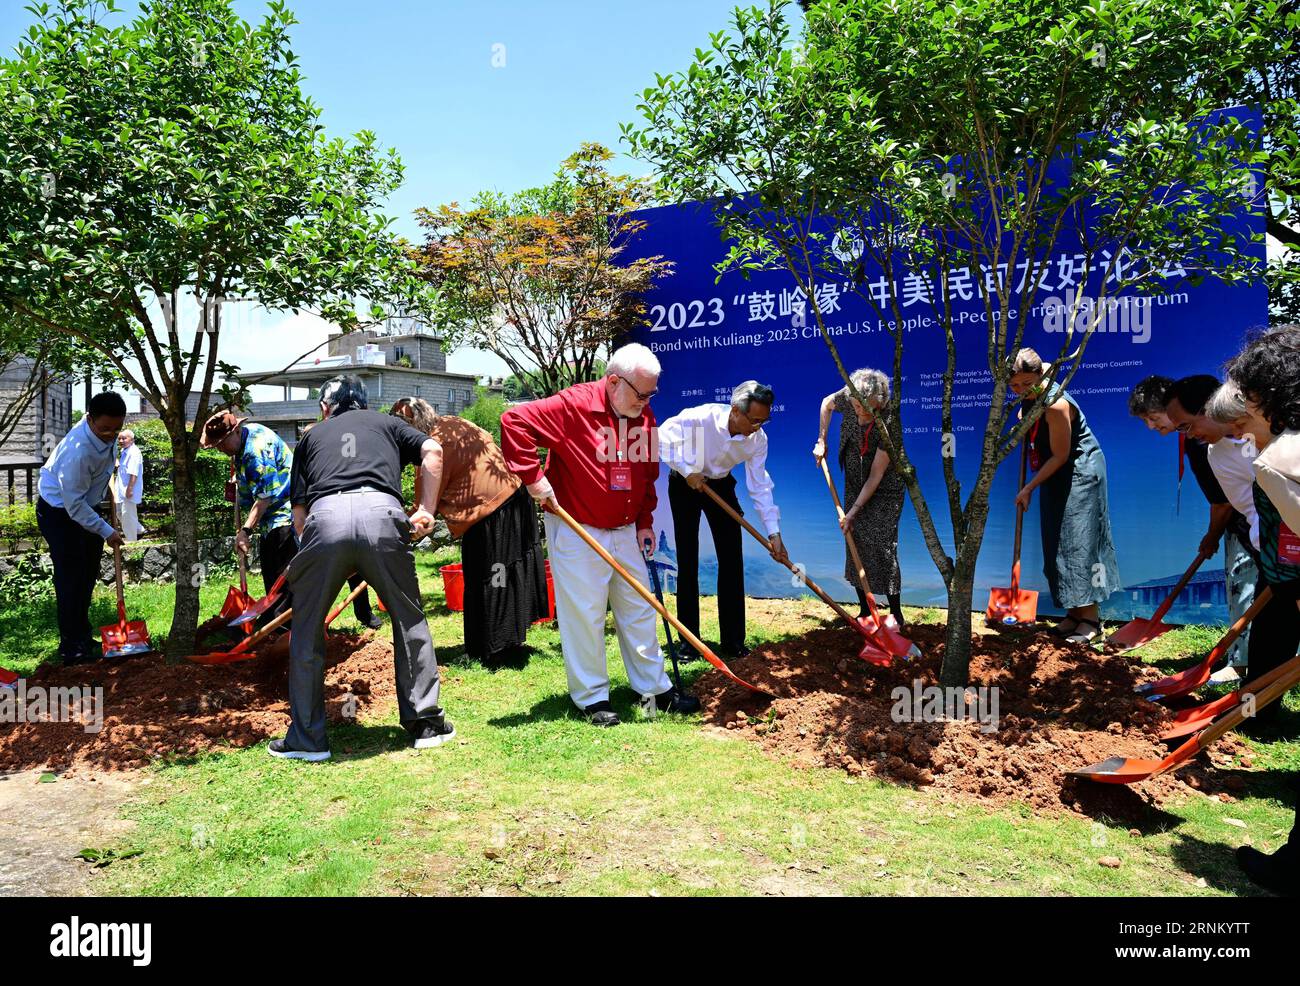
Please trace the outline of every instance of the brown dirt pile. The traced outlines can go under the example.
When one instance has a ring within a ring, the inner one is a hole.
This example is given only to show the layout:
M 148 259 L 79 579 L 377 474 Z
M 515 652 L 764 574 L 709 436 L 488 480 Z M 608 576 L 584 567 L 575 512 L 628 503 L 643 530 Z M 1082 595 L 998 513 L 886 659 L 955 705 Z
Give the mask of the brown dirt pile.
M 166 755 L 183 756 L 233 747 L 242 748 L 285 733 L 289 722 L 287 694 L 287 647 L 271 643 L 261 649 L 256 659 L 223 666 L 202 666 L 188 662 L 169 666 L 158 654 L 113 663 L 99 662 L 67 668 L 45 665 L 27 679 L 27 688 L 103 687 L 103 726 L 99 732 L 86 732 L 82 723 L 42 721 L 0 725 L 0 772 L 41 768 L 65 774 L 83 768 L 118 770 L 137 768 Z M 363 720 L 368 709 L 389 707 L 395 700 L 392 647 L 387 635 L 334 633 L 327 636 L 325 697 L 330 721 L 344 720 L 345 706 Z M 228 646 L 214 637 L 214 648 Z
M 896 688 L 907 689 L 906 711 L 914 710 L 916 689 L 936 685 L 944 650 L 943 627 L 916 625 L 905 631 L 925 652 L 921 659 L 880 668 L 857 659 L 862 639 L 847 626 L 824 627 L 799 638 L 756 648 L 749 656 L 730 665 L 735 674 L 777 696 L 771 703 L 710 671 L 696 684 L 707 722 L 758 741 L 767 751 L 792 758 L 800 766 L 822 766 L 1004 803 L 1023 802 L 1042 812 L 1069 810 L 1125 816 L 1149 799 L 1157 804 L 1195 789 L 1230 801 L 1242 778 L 1216 773 L 1205 753 L 1188 766 L 1129 788 L 1067 778 L 1064 772 L 1118 755 L 1159 761 L 1172 749 L 1156 738 L 1173 712 L 1134 695 L 1135 684 L 1162 676 L 1157 670 L 1125 656 L 1109 655 L 1024 631 L 976 636 L 970 671 L 971 686 L 998 688 L 997 723 L 994 729 L 970 719 L 895 722 Z M 1245 751 L 1241 740 L 1229 734 L 1209 754 L 1220 764 Z

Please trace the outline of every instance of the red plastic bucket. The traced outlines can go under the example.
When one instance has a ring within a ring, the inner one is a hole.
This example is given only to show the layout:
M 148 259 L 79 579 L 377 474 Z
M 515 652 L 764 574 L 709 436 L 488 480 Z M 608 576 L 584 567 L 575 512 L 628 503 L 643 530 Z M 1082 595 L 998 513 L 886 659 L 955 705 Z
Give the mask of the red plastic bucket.
M 549 615 L 534 621 L 534 625 L 546 622 L 550 622 L 556 619 L 554 584 L 549 559 L 544 562 L 548 603 Z
M 456 612 L 462 612 L 464 608 L 464 580 L 462 564 L 452 564 L 440 567 L 445 592 L 446 604 L 449 610 Z

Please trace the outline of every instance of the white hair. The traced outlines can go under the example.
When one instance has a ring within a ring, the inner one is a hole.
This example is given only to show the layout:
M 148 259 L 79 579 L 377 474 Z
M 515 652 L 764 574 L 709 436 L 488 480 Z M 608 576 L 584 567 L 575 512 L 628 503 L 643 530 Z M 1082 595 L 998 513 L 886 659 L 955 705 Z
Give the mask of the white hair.
M 843 390 L 846 396 L 852 398 L 856 396 L 852 391 L 856 389 L 867 402 L 879 401 L 882 406 L 889 401 L 890 393 L 890 385 L 888 377 L 881 371 L 869 368 L 861 368 L 852 372 L 849 378 L 853 386 Z
M 774 401 L 772 388 L 755 380 L 746 380 L 732 390 L 731 405 L 747 414 L 752 401 L 757 401 L 761 404 L 771 407 Z
M 1204 409 L 1204 414 L 1219 423 L 1230 424 L 1246 414 L 1246 406 L 1244 397 L 1235 383 L 1229 382 L 1223 384 L 1211 395 Z
M 612 354 L 607 365 L 606 373 L 627 377 L 638 371 L 657 378 L 661 373 L 661 364 L 655 355 L 644 345 L 637 343 L 631 343 L 621 347 Z

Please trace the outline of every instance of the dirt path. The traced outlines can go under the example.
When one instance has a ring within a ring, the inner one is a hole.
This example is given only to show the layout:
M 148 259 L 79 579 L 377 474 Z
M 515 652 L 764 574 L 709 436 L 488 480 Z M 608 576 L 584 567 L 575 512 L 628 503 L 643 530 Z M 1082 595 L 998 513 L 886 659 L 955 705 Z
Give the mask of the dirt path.
M 25 896 L 78 896 L 94 894 L 95 869 L 75 856 L 81 849 L 118 845 L 135 824 L 120 818 L 120 807 L 140 784 L 148 781 L 130 773 L 86 773 L 41 784 L 39 770 L 0 774 L 0 897 Z

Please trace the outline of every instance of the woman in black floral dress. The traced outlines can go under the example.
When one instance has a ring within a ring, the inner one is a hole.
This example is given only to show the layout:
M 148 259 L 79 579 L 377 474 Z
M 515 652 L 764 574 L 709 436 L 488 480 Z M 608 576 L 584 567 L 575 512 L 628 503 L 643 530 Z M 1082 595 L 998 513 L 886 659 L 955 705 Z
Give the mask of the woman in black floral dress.
M 865 368 L 854 371 L 849 377 L 867 402 L 866 406 L 851 396 L 847 386 L 827 396 L 821 403 L 819 437 L 812 453 L 819 463 L 825 457 L 826 437 L 832 412 L 842 415 L 838 458 L 845 475 L 844 501 L 847 507 L 843 528 L 851 531 L 873 593 L 886 595 L 890 610 L 900 626 L 904 623 L 901 607 L 901 576 L 898 559 L 898 533 L 905 492 L 903 480 L 891 461 L 882 439 L 883 422 L 878 417 L 890 398 L 889 379 L 879 370 Z M 857 592 L 862 616 L 868 615 L 866 596 L 858 582 L 857 572 L 846 546 L 845 577 Z

